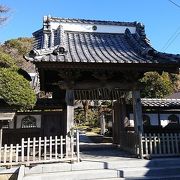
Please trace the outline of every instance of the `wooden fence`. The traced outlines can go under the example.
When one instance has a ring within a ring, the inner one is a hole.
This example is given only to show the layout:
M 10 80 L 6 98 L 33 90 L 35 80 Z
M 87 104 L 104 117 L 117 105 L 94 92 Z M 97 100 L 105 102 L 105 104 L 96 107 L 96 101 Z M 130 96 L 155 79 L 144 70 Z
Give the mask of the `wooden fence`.
M 43 137 L 35 138 L 35 137 L 31 139 L 29 137 L 26 141 L 23 137 L 20 145 L 18 144 L 14 145 L 12 144 L 8 147 L 6 143 L 2 148 L 1 146 L 0 159 L 0 166 L 8 165 L 12 165 L 23 164 L 28 165 L 34 163 L 56 162 L 61 161 L 79 161 L 79 135 L 78 130 L 75 134 L 75 138 L 74 136 L 67 137 L 63 138 L 63 136 L 58 136 L 52 137 L 51 135 L 48 139 L 47 137 L 41 138 Z M 71 148 L 67 148 L 67 145 L 71 146 L 69 147 Z
M 150 134 L 145 134 L 141 136 L 140 140 L 141 146 L 140 145 L 141 149 L 140 151 L 141 153 L 141 157 L 158 156 L 176 156 L 180 155 L 180 134 L 178 133 L 170 133 L 154 134 L 148 133 Z

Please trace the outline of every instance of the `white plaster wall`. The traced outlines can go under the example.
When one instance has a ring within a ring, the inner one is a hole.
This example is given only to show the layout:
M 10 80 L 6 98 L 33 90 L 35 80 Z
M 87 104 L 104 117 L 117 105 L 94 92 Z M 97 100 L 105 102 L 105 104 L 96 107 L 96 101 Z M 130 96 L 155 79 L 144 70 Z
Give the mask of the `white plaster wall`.
M 171 114 L 172 116 L 172 113 L 166 114 L 162 114 L 161 112 L 160 117 L 160 122 L 163 127 L 167 125 L 169 122 L 168 118 Z M 151 125 L 158 125 L 158 114 L 154 113 L 155 114 L 145 113 L 144 114 L 149 116 L 151 121 Z M 130 122 L 130 126 L 134 126 L 134 120 L 133 113 L 130 113 L 130 120 L 129 118 Z M 180 112 L 179 114 L 173 114 L 176 115 L 179 117 L 179 124 L 180 122 Z
M 55 22 L 50 22 L 51 29 L 56 29 L 61 25 L 62 25 L 64 30 L 67 31 L 73 31 L 77 32 L 75 31 L 86 32 L 91 32 L 108 33 L 124 33 L 127 27 L 129 29 L 131 33 L 135 33 L 136 31 L 136 27 L 126 26 L 110 25 L 105 25 L 87 24 L 75 23 L 71 23 Z M 92 28 L 95 25 L 97 28 L 98 29 L 94 31 Z
M 21 128 L 21 122 L 24 117 L 29 116 L 27 115 L 17 115 L 17 122 L 16 127 L 17 129 Z M 36 117 L 36 122 L 37 128 L 41 128 L 41 115 L 29 115 L 34 117 L 35 119 Z
M 148 115 L 150 118 L 151 125 L 158 125 L 158 114 L 154 113 L 155 114 L 144 113 L 144 115 Z M 130 115 L 130 122 L 134 127 L 134 117 L 132 112 Z
M 169 123 L 168 117 L 171 115 L 172 115 L 172 113 L 168 114 L 160 114 L 160 118 L 161 122 L 160 120 L 162 126 L 164 127 L 165 126 Z M 180 121 L 180 114 L 173 114 L 175 115 L 179 117 L 179 123 Z
M 154 113 L 156 114 L 151 114 L 145 113 L 146 116 L 147 114 L 150 118 L 151 125 L 159 125 L 158 120 L 158 114 Z

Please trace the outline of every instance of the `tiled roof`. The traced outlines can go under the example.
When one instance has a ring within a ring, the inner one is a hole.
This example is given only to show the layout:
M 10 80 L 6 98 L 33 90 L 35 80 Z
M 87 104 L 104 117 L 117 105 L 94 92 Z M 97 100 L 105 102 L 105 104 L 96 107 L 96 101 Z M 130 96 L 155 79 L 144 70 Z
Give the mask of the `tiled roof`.
M 47 18 L 47 22 L 49 19 L 49 21 L 54 22 L 72 23 L 90 24 L 91 24 L 95 25 L 94 24 L 98 25 L 96 24 L 105 25 L 116 25 L 120 26 L 118 25 L 125 26 L 123 25 L 128 26 L 134 26 L 138 23 L 136 21 L 134 22 L 127 22 L 111 21 L 95 20 L 80 19 L 70 18 L 66 18 L 52 17 L 48 17 L 44 16 Z
M 101 21 L 92 20 L 76 19 L 55 18 L 51 18 L 45 17 L 43 29 L 37 31 L 33 34 L 35 38 L 35 42 L 34 49 L 30 52 L 28 56 L 25 56 L 26 59 L 35 62 L 79 62 L 86 63 L 84 62 L 93 63 L 176 63 L 180 64 L 180 55 L 174 55 L 163 53 L 158 52 L 152 48 L 145 34 L 144 27 L 141 23 L 133 22 L 132 23 L 128 22 Z M 61 24 L 54 29 L 51 27 L 53 22 L 59 23 L 70 23 L 70 27 L 74 25 L 74 23 L 87 24 L 94 24 L 92 25 L 98 24 L 112 27 L 113 26 L 119 27 L 123 27 L 125 31 L 118 33 L 119 32 L 114 33 L 110 32 L 106 33 L 96 31 L 92 32 L 81 31 L 75 30 L 64 30 L 63 24 Z M 135 32 L 130 31 L 131 27 L 135 29 Z
M 41 56 L 34 59 L 36 61 L 56 61 L 77 62 L 86 62 L 109 63 L 144 63 L 148 62 L 151 63 L 151 60 L 139 55 L 129 42 L 129 41 L 125 36 L 124 34 L 118 34 L 92 33 L 66 32 L 64 35 L 64 46 L 66 51 L 67 49 L 67 54 L 65 55 L 58 55 L 52 53 L 45 56 Z
M 147 107 L 170 107 L 174 108 L 176 107 L 180 107 L 180 99 L 154 99 L 146 98 L 142 98 L 141 100 L 142 106 Z

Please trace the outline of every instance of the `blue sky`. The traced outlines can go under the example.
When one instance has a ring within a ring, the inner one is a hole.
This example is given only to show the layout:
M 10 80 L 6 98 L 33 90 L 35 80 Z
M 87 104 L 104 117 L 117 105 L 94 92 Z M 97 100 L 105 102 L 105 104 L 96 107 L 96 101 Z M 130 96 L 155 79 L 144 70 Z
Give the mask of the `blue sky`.
M 0 0 L 0 4 L 6 5 L 11 8 L 10 17 L 6 24 L 0 27 L 0 42 L 2 43 L 7 40 L 19 37 L 31 37 L 33 32 L 41 28 L 42 26 L 42 19 L 44 15 L 49 15 L 57 17 L 74 18 L 94 19 L 101 20 L 126 21 L 136 21 L 144 23 L 147 37 L 149 38 L 153 47 L 159 51 L 164 51 L 170 53 L 180 54 L 180 8 L 174 5 L 168 0 L 32 0 L 28 1 L 24 0 Z M 180 5 L 180 0 L 172 0 L 176 3 Z

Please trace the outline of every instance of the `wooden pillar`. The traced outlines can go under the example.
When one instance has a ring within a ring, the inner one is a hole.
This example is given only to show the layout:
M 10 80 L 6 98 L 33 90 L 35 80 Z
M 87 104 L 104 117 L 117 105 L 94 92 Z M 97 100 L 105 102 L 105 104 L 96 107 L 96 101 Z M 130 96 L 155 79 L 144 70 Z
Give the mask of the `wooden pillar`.
M 66 90 L 66 95 L 65 99 L 67 106 L 67 127 L 66 132 L 68 133 L 73 126 L 74 124 L 74 91 L 72 90 Z
M 71 131 L 71 129 L 74 125 L 74 91 L 72 90 L 67 89 L 66 92 L 65 100 L 67 105 L 66 125 L 66 133 L 70 135 Z M 69 153 L 70 151 L 70 139 L 65 143 L 67 143 L 66 146 L 66 152 Z
M 142 107 L 140 95 L 140 91 L 138 90 L 133 90 L 132 94 L 133 102 L 133 107 L 134 123 L 135 131 L 138 135 L 139 134 L 143 133 L 143 126 L 142 111 Z

